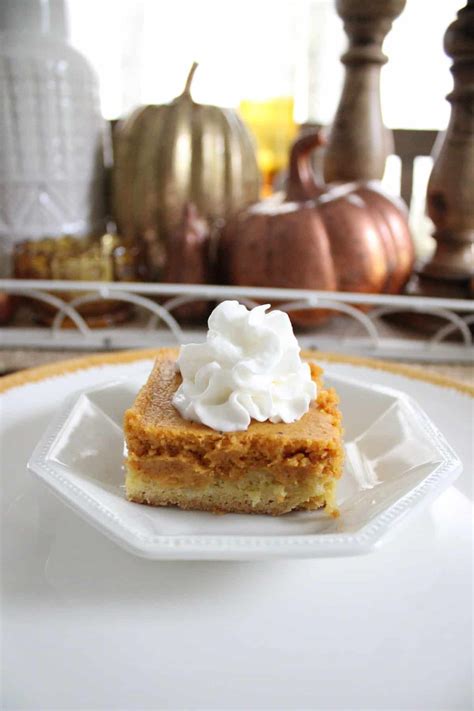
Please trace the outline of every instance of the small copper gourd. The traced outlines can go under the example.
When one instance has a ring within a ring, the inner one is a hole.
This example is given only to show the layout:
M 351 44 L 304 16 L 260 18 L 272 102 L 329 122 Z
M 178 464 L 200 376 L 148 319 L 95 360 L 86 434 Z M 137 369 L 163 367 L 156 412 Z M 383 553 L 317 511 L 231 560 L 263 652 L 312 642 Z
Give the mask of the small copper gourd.
M 166 245 L 166 262 L 162 281 L 173 283 L 196 284 L 208 284 L 213 282 L 211 251 L 211 234 L 207 221 L 201 217 L 194 203 L 187 203 L 183 210 L 181 222 L 175 230 L 169 234 Z M 203 320 L 210 310 L 210 304 L 205 301 L 195 301 L 179 306 L 173 310 L 173 314 L 184 321 Z

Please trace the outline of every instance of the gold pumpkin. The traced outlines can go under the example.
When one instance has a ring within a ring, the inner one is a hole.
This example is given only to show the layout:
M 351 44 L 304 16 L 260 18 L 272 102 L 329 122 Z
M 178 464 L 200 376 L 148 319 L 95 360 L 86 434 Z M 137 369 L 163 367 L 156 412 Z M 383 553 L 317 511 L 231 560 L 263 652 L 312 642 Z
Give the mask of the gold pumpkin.
M 140 107 L 116 127 L 114 134 L 114 165 L 112 177 L 112 209 L 119 233 L 126 238 L 144 240 L 146 244 L 151 278 L 160 278 L 166 261 L 166 242 L 178 227 L 186 205 L 192 202 L 211 228 L 219 218 L 225 219 L 241 208 L 258 200 L 260 180 L 253 142 L 249 132 L 234 110 L 195 103 L 191 95 L 191 83 L 198 64 L 194 63 L 189 73 L 183 93 L 169 104 Z
M 324 142 L 320 131 L 298 139 L 292 147 L 286 195 L 272 198 L 252 206 L 237 215 L 225 225 L 219 240 L 218 257 L 218 271 L 221 282 L 234 285 L 375 293 L 399 293 L 412 272 L 414 251 L 407 220 L 407 211 L 401 201 L 385 194 L 376 182 L 361 181 L 336 185 L 318 184 L 312 171 L 309 157 L 312 150 Z M 318 310 L 295 311 L 290 314 L 295 325 L 312 326 L 325 320 L 329 313 Z

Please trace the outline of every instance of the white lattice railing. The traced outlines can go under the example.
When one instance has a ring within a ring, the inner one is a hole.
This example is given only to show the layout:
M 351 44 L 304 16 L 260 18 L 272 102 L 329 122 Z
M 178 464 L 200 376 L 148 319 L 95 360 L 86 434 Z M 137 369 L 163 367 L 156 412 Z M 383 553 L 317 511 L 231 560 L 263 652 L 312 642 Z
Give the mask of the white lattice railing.
M 236 299 L 250 306 L 259 303 L 272 303 L 285 310 L 330 309 L 341 313 L 344 318 L 336 318 L 323 325 L 297 333 L 303 347 L 381 357 L 411 360 L 474 362 L 474 345 L 470 327 L 474 322 L 474 302 L 466 300 L 299 290 L 222 286 L 147 283 L 115 283 L 0 279 L 0 291 L 39 300 L 58 309 L 51 327 L 12 325 L 0 328 L 0 346 L 8 347 L 58 348 L 80 350 L 108 350 L 151 347 L 185 342 L 197 338 L 204 327 L 183 327 L 173 313 L 178 306 L 195 301 L 220 301 L 226 299 Z M 110 328 L 90 328 L 78 310 L 81 305 L 103 299 L 112 299 L 134 304 L 138 316 L 130 323 Z M 398 312 L 409 312 L 436 316 L 441 319 L 441 326 L 430 336 L 388 323 L 384 317 Z M 62 329 L 62 322 L 68 316 L 74 324 L 76 329 Z M 78 293 L 72 300 L 64 301 L 57 292 Z M 356 307 L 370 305 L 370 310 L 365 312 Z

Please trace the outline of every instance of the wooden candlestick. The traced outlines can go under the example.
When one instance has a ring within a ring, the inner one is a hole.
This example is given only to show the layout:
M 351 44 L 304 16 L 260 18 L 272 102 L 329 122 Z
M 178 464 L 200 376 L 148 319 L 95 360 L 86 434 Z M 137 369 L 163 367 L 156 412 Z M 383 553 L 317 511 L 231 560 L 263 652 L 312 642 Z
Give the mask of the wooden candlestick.
M 446 133 L 440 135 L 440 140 L 433 151 L 435 159 L 427 190 L 427 211 L 435 226 L 434 237 L 437 243 L 435 252 L 431 259 L 418 270 L 418 279 L 411 285 L 410 292 L 419 294 L 451 296 L 459 298 L 473 298 L 474 260 L 474 0 L 468 0 L 466 6 L 458 12 L 457 18 L 447 29 L 444 39 L 444 51 L 454 60 L 451 69 L 454 81 L 453 91 L 446 97 L 451 105 L 451 115 Z
M 391 132 L 383 125 L 380 98 L 380 71 L 387 58 L 382 51 L 382 43 L 390 29 L 393 21 L 403 10 L 406 0 L 336 0 L 336 10 L 344 22 L 344 29 L 349 39 L 349 48 L 341 59 L 346 69 L 343 91 L 330 133 L 324 161 L 324 175 L 326 182 L 379 179 L 383 176 L 387 156 L 393 152 L 393 138 Z

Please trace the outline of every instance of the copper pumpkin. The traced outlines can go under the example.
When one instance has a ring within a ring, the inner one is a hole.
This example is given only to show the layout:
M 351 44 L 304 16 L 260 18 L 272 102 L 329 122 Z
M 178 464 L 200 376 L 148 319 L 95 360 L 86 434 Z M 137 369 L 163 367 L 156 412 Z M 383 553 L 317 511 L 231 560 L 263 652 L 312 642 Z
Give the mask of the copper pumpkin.
M 166 243 L 169 237 L 179 226 L 185 205 L 191 201 L 212 228 L 216 218 L 228 218 L 234 211 L 258 200 L 260 179 L 253 142 L 249 132 L 234 110 L 196 103 L 191 97 L 191 84 L 197 64 L 193 64 L 183 93 L 169 104 L 140 107 L 125 120 L 119 123 L 114 132 L 114 165 L 112 177 L 112 201 L 113 215 L 121 235 L 145 241 L 152 278 L 161 278 L 166 256 Z
M 314 176 L 310 162 L 310 152 L 323 142 L 319 131 L 298 139 L 292 148 L 286 195 L 280 198 L 271 198 L 248 208 L 226 224 L 219 241 L 218 262 L 221 280 L 229 284 L 238 285 L 377 293 L 396 293 L 402 289 L 411 273 L 414 257 L 413 245 L 408 228 L 406 210 L 402 202 L 384 194 L 377 182 L 357 182 L 335 185 L 318 184 Z M 312 325 L 324 319 L 326 315 L 316 311 L 293 312 L 292 318 L 296 325 Z

